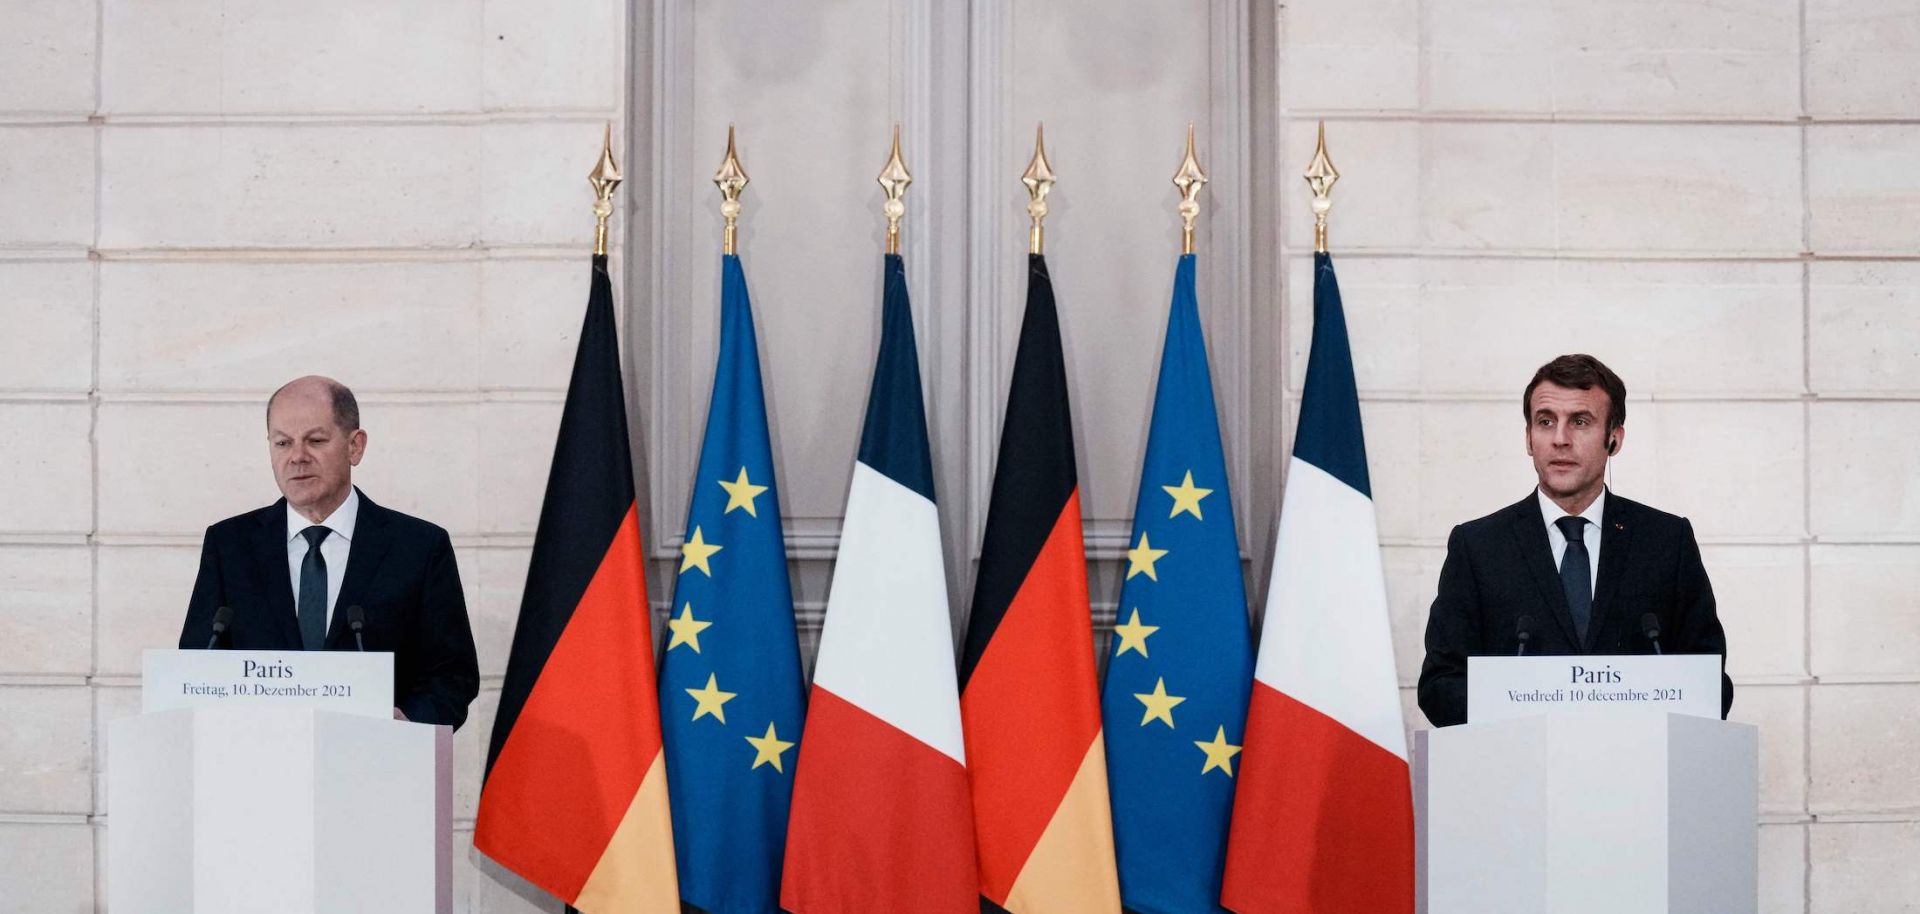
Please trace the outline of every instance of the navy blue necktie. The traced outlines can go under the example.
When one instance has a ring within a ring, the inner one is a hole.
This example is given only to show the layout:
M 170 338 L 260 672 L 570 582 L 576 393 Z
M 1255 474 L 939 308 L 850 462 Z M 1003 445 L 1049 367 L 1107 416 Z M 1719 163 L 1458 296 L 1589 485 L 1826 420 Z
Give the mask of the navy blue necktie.
M 1590 622 L 1592 606 L 1592 590 L 1589 552 L 1584 541 L 1584 527 L 1587 522 L 1583 517 L 1567 516 L 1554 521 L 1566 538 L 1566 546 L 1559 570 L 1569 610 L 1575 625 L 1576 633 L 1581 645 L 1585 643 Z
M 297 611 L 303 649 L 311 651 L 322 649 L 327 629 L 328 585 L 327 566 L 319 548 L 331 531 L 328 527 L 315 525 L 307 528 L 300 533 L 308 541 L 308 548 L 301 565 L 297 604 Z

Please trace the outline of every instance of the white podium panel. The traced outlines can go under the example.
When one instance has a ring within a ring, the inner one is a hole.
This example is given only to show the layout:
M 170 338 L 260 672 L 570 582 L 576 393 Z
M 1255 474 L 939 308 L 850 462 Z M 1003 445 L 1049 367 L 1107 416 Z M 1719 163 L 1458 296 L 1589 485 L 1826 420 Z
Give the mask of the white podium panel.
M 393 708 L 393 655 L 389 652 L 198 650 L 149 649 L 143 652 L 142 711 L 152 712 L 182 708 L 248 705 L 306 707 L 389 719 Z
M 220 702 L 212 706 L 158 711 L 116 721 L 109 730 L 108 904 L 114 914 L 330 914 L 349 911 L 440 912 L 451 911 L 451 729 L 379 718 L 294 704 Z
M 1584 710 L 1416 732 L 1414 760 L 1419 910 L 1425 914 L 1713 914 L 1755 911 L 1757 904 L 1757 729 L 1688 715 L 1608 710 Z
M 1479 723 L 1586 708 L 1637 709 L 1655 713 L 1679 713 L 1715 719 L 1721 718 L 1721 661 L 1718 655 L 1541 655 L 1525 657 L 1476 656 L 1468 658 L 1468 722 Z

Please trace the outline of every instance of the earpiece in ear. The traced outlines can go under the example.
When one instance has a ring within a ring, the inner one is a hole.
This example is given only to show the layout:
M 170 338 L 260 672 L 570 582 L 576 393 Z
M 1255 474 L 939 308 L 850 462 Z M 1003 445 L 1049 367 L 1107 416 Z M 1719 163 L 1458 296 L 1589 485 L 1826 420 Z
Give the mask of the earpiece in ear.
M 1619 439 L 1616 435 L 1609 438 L 1609 443 L 1607 449 L 1607 453 L 1611 456 L 1616 454 L 1619 444 Z

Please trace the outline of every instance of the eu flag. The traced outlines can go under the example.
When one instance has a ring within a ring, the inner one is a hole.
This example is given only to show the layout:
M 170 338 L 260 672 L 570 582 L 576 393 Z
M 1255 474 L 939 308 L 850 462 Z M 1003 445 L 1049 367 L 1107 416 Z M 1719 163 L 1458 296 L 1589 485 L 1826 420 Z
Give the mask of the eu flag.
M 1241 738 L 1252 674 L 1249 620 L 1230 493 L 1194 285 L 1195 257 L 1188 253 L 1179 260 L 1117 617 L 1109 654 L 1103 701 L 1114 830 L 1123 903 L 1128 910 L 1151 914 L 1223 911 L 1218 902 Z
M 779 911 L 779 885 L 795 765 L 804 712 L 801 671 L 754 325 L 743 272 L 737 255 L 723 256 L 720 346 L 702 448 L 695 479 L 668 623 L 669 635 L 661 666 L 660 698 L 681 896 L 688 904 L 711 914 L 754 914 Z

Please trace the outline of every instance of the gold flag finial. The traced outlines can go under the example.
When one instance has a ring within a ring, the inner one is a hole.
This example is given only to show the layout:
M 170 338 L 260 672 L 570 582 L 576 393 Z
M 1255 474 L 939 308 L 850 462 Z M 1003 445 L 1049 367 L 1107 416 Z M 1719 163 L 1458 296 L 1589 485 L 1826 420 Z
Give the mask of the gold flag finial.
M 596 200 L 593 209 L 597 221 L 594 251 L 595 256 L 605 256 L 607 252 L 608 222 L 613 210 L 612 195 L 623 179 L 622 175 L 613 157 L 611 146 L 611 124 L 609 123 L 604 134 L 602 156 L 588 179 L 596 194 Z
M 1032 220 L 1030 231 L 1030 254 L 1043 254 L 1043 221 L 1048 211 L 1046 196 L 1056 181 L 1056 177 L 1046 158 L 1044 147 L 1044 124 L 1037 126 L 1035 150 L 1033 157 L 1021 180 L 1031 197 L 1026 209 Z
M 899 237 L 900 221 L 905 214 L 904 194 L 913 179 L 905 165 L 901 154 L 899 125 L 895 124 L 893 130 L 891 155 L 877 180 L 884 190 L 887 198 L 882 209 L 888 220 L 888 226 L 885 253 L 892 255 L 899 254 Z
M 1339 176 L 1326 151 L 1324 121 L 1320 121 L 1315 154 L 1304 174 L 1313 194 L 1311 205 L 1315 218 L 1315 252 L 1328 253 L 1328 214 L 1331 208 L 1330 193 Z
M 720 210 L 725 222 L 723 241 L 723 254 L 731 255 L 736 253 L 737 231 L 737 221 L 741 211 L 740 196 L 750 179 L 740 164 L 736 151 L 733 125 L 729 125 L 727 143 L 724 161 L 713 180 L 724 198 Z
M 1194 225 L 1200 211 L 1198 195 L 1202 187 L 1208 180 L 1196 158 L 1194 126 L 1190 121 L 1187 133 L 1185 157 L 1172 180 L 1183 197 L 1177 209 L 1183 221 L 1182 244 L 1182 254 L 1194 254 Z

